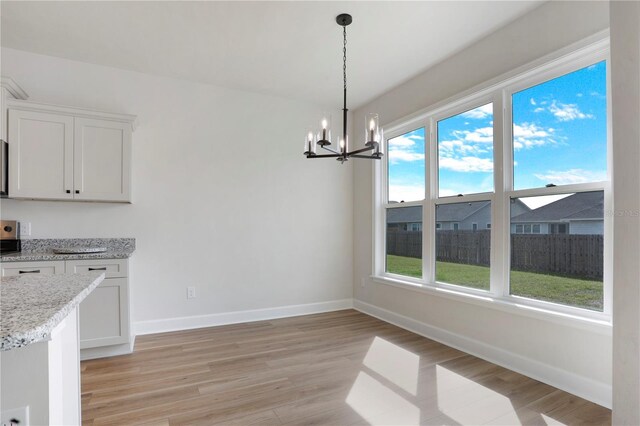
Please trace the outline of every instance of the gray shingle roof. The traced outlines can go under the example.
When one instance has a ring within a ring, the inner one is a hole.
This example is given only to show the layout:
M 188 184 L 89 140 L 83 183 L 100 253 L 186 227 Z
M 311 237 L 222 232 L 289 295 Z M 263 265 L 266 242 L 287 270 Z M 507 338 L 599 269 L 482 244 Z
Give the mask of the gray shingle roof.
M 490 206 L 490 201 L 480 201 L 476 202 L 463 203 L 449 204 L 445 204 L 437 206 L 436 211 L 436 222 L 457 222 L 462 221 L 476 212 L 485 207 Z
M 604 195 L 602 191 L 594 191 L 574 194 L 512 218 L 512 222 L 548 222 L 591 219 L 594 220 L 602 220 L 604 216 Z
M 437 222 L 458 222 L 463 220 L 481 209 L 490 205 L 490 201 L 480 201 L 476 202 L 438 205 L 437 210 Z M 409 223 L 422 222 L 422 206 L 409 206 L 411 207 L 394 208 L 388 209 L 387 216 L 387 223 Z
M 396 208 L 392 208 L 387 210 L 387 223 L 393 224 L 396 223 L 411 223 L 422 222 L 422 206 L 409 206 L 411 207 Z

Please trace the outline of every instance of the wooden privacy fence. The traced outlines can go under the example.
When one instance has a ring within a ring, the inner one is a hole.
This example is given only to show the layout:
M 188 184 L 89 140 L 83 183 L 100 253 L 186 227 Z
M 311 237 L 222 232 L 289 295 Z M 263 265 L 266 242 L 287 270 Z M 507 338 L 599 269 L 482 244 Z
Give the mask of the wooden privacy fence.
M 511 265 L 514 270 L 571 276 L 595 279 L 602 279 L 603 271 L 603 235 L 542 234 L 511 234 Z M 481 230 L 477 231 L 436 231 L 436 260 L 441 261 L 486 266 L 490 265 L 490 230 Z M 387 254 L 418 258 L 422 258 L 422 231 L 402 231 L 390 229 L 387 233 Z

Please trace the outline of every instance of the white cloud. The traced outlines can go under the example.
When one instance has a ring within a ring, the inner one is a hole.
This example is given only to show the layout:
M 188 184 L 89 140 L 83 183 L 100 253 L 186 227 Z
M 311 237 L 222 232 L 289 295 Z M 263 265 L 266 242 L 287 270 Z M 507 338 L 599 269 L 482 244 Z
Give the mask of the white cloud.
M 538 107 L 534 109 L 534 113 L 539 113 L 545 111 L 545 108 L 539 107 Z
M 535 102 L 534 98 L 530 98 L 530 101 L 531 105 L 535 105 L 533 106 L 537 105 L 536 100 Z
M 566 104 L 558 103 L 555 99 L 549 107 L 549 111 L 560 121 L 570 121 L 580 119 L 594 118 L 593 114 L 587 114 L 581 111 L 576 104 Z
M 492 143 L 493 141 L 493 127 L 485 127 L 483 128 L 478 128 L 471 132 L 465 131 L 465 135 L 464 139 L 471 142 Z
M 576 168 L 562 171 L 548 171 L 543 174 L 534 174 L 535 177 L 546 183 L 552 183 L 556 185 L 573 184 L 592 182 L 602 181 L 606 179 L 606 173 L 603 171 L 596 171 L 580 169 Z
M 425 198 L 425 190 L 424 186 L 418 185 L 407 185 L 389 184 L 389 200 L 398 202 L 403 201 L 407 202 L 421 200 Z
M 461 115 L 466 118 L 479 119 L 485 118 L 493 114 L 493 104 L 488 104 L 463 113 Z
M 553 137 L 554 129 L 552 128 L 544 129 L 538 126 L 534 123 L 526 123 L 514 124 L 513 128 L 514 148 L 516 149 L 529 148 L 551 144 L 556 144 L 557 142 Z
M 425 156 L 423 153 L 418 153 L 401 150 L 390 150 L 388 154 L 389 159 L 392 163 L 396 163 L 400 161 L 408 162 L 419 161 L 424 160 Z
M 468 142 L 485 143 L 493 143 L 493 127 L 484 127 L 482 128 L 477 128 L 472 131 L 465 130 L 459 131 L 461 130 L 453 131 L 452 134 L 457 138 Z
M 395 147 L 404 147 L 415 146 L 415 141 L 410 137 L 400 136 L 389 140 L 388 144 L 390 149 L 394 148 Z
M 457 158 L 447 157 L 441 157 L 439 160 L 439 168 L 446 169 L 457 172 L 491 172 L 493 169 L 493 163 L 492 159 L 469 156 Z
M 400 136 L 389 140 L 389 150 L 388 154 L 390 162 L 393 164 L 400 162 L 411 162 L 424 160 L 425 156 L 423 152 L 417 152 L 417 148 L 416 140 L 423 141 L 423 136 L 412 135 L 410 136 Z

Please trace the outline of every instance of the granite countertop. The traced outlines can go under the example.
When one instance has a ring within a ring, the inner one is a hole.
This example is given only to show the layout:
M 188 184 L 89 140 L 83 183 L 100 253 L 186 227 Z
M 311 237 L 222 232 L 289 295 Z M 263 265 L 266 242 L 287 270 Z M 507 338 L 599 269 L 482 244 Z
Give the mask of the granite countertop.
M 21 347 L 47 339 L 53 329 L 99 285 L 105 277 L 104 272 L 90 272 L 78 274 L 39 275 L 27 275 L 7 277 L 3 277 L 0 286 L 0 351 L 5 351 Z
M 57 254 L 52 251 L 34 252 L 23 252 L 12 254 L 2 255 L 0 258 L 0 262 L 16 262 L 37 261 L 78 260 L 101 259 L 124 259 L 128 258 L 132 255 L 133 251 L 122 251 L 106 250 L 108 251 L 97 253 L 62 254 Z
M 22 251 L 18 253 L 8 254 L 0 256 L 0 262 L 52 261 L 77 260 L 104 259 L 125 259 L 130 257 L 135 250 L 135 239 L 131 238 L 93 238 L 89 239 L 22 239 Z M 107 249 L 105 252 L 97 253 L 57 254 L 52 250 L 66 247 L 103 247 Z

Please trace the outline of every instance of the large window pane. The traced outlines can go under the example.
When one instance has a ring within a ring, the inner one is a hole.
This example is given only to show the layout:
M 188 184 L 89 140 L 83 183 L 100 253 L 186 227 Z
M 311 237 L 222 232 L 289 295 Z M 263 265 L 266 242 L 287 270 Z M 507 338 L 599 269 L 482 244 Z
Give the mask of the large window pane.
M 422 277 L 422 206 L 410 206 L 412 207 L 392 208 L 387 209 L 386 262 L 386 272 L 418 278 Z
M 491 230 L 486 228 L 478 230 L 477 223 L 491 224 L 491 201 L 486 201 L 436 205 L 436 221 L 440 226 L 436 226 L 436 281 L 480 289 L 489 290 L 490 286 L 490 240 Z
M 438 122 L 438 156 L 439 178 L 439 196 L 449 196 L 454 195 L 487 192 L 493 191 L 493 104 L 490 103 L 443 120 Z
M 604 222 L 603 191 L 587 192 L 548 196 L 530 197 L 511 200 L 511 294 L 524 297 L 594 310 L 603 311 L 603 240 Z
M 418 129 L 388 140 L 388 203 L 424 200 L 425 196 L 425 131 L 423 127 Z
M 542 187 L 550 184 L 557 185 L 582 183 L 606 180 L 607 109 L 606 96 L 606 63 L 604 61 L 516 93 L 512 95 L 513 111 L 513 133 L 514 189 Z

